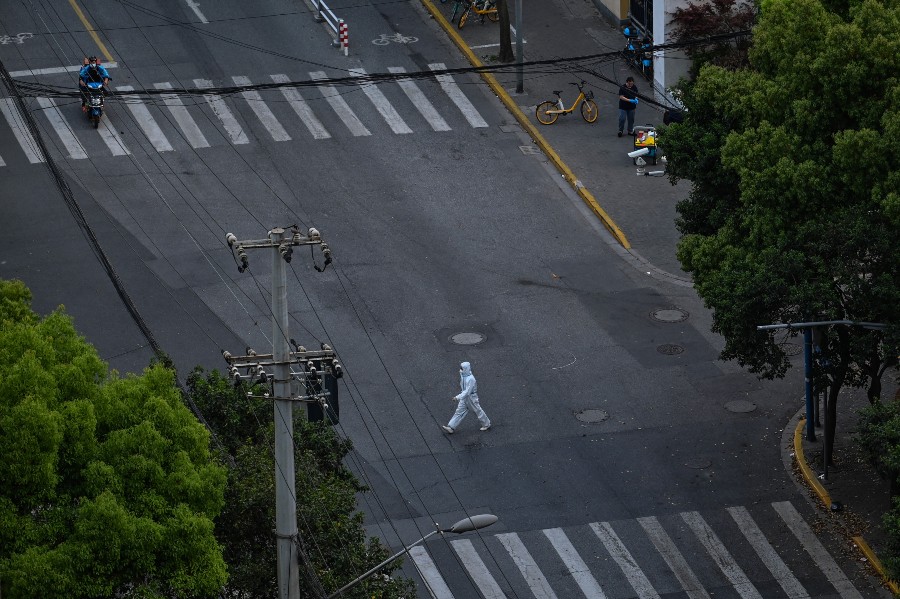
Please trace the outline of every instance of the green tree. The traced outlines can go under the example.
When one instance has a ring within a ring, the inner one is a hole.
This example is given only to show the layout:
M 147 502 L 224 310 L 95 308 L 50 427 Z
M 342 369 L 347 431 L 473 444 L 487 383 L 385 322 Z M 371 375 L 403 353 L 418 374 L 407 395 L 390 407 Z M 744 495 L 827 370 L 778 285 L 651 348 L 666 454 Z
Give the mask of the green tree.
M 276 594 L 275 552 L 275 483 L 273 410 L 271 402 L 247 397 L 247 386 L 235 387 L 230 380 L 216 371 L 208 373 L 196 368 L 188 378 L 188 392 L 232 457 L 235 465 L 229 471 L 225 509 L 216 524 L 216 535 L 224 547 L 230 575 L 227 593 L 235 597 L 268 597 Z M 332 428 L 321 422 L 309 423 L 300 410 L 296 410 L 294 423 L 296 490 L 301 568 L 308 596 L 320 596 L 321 589 L 332 592 L 385 559 L 390 553 L 376 538 L 366 538 L 362 513 L 356 510 L 356 495 L 367 491 L 342 461 L 352 448 L 350 440 L 339 438 Z M 414 596 L 412 581 L 374 576 L 345 595 L 350 599 L 390 599 Z M 398 560 L 382 570 L 381 574 L 390 576 L 402 565 Z
M 685 121 L 668 127 L 660 137 L 669 161 L 670 180 L 690 179 L 692 193 L 677 206 L 682 237 L 677 253 L 685 270 L 692 273 L 697 291 L 714 313 L 713 329 L 725 337 L 724 359 L 734 359 L 764 378 L 783 377 L 790 363 L 774 335 L 755 331 L 758 324 L 812 320 L 845 320 L 889 323 L 888 332 L 841 325 L 822 331 L 819 379 L 827 386 L 828 436 L 833 439 L 839 392 L 843 386 L 866 386 L 873 403 L 880 396 L 882 375 L 896 363 L 900 317 L 900 244 L 896 243 L 900 219 L 900 107 L 900 7 L 896 1 L 852 1 L 844 14 L 832 12 L 818 0 L 771 0 L 764 3 L 754 37 L 749 69 L 727 70 L 707 64 L 684 90 Z
M 221 546 L 215 541 L 213 520 L 222 510 L 226 472 L 211 459 L 207 432 L 184 406 L 171 370 L 158 366 L 146 370 L 143 375 L 119 379 L 76 332 L 69 317 L 60 308 L 43 319 L 30 309 L 31 294 L 20 281 L 0 281 L 0 466 L 0 576 L 3 598 L 159 597 L 215 597 L 227 580 Z

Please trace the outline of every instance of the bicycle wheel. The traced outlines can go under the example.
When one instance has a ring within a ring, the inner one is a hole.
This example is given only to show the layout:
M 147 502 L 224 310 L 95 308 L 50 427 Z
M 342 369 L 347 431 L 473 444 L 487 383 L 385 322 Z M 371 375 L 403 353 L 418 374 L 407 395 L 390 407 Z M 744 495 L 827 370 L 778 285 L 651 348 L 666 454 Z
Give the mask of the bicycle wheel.
M 499 15 L 498 11 L 495 9 L 493 10 L 487 14 L 488 18 L 491 22 L 498 22 L 499 20 Z
M 585 99 L 581 105 L 581 113 L 585 121 L 589 123 L 594 123 L 598 119 L 599 113 L 598 107 L 593 99 Z
M 554 123 L 558 119 L 559 113 L 553 112 L 548 112 L 548 111 L 557 109 L 557 102 L 547 100 L 537 106 L 536 111 L 536 117 L 539 122 L 544 125 L 549 125 Z
M 462 29 L 466 22 L 470 13 L 471 5 L 466 7 L 461 15 L 457 24 L 458 29 Z

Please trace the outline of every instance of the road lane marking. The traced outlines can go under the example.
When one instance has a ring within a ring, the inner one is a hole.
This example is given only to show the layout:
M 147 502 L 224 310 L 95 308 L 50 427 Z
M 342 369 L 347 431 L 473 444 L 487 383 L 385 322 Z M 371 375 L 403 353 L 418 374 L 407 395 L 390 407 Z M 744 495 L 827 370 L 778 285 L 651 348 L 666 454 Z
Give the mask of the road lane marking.
M 126 146 L 116 130 L 108 124 L 108 119 L 102 119 L 97 130 L 106 145 L 114 156 L 130 155 L 131 153 Z
M 210 22 L 208 20 L 200 10 L 199 3 L 192 0 L 186 0 L 187 6 L 192 9 L 195 14 L 202 23 L 207 24 Z
M 410 78 L 402 77 L 396 80 L 398 84 L 412 103 L 419 111 L 429 124 L 434 131 L 448 131 L 451 129 L 444 119 L 442 118 L 433 105 L 415 83 Z M 388 71 L 393 74 L 399 74 L 406 73 L 406 70 L 402 67 L 388 67 Z
M 725 547 L 721 541 L 698 512 L 694 511 L 681 513 L 682 518 L 693 531 L 723 573 L 741 597 L 745 599 L 763 599 L 759 593 Z
M 155 149 L 159 152 L 173 151 L 174 149 L 142 101 L 137 96 L 131 95 L 123 95 L 121 97 L 137 122 Z M 117 86 L 116 90 L 122 92 L 130 92 L 135 90 L 132 86 Z
M 86 159 L 87 155 L 79 140 L 75 137 L 74 133 L 54 102 L 51 98 L 38 97 L 37 100 L 39 104 L 43 109 L 42 111 L 66 148 L 70 158 L 77 159 Z
M 272 137 L 274 141 L 287 141 L 292 140 L 290 136 L 269 108 L 264 102 L 258 92 L 254 90 L 246 90 L 241 93 L 262 124 L 267 130 Z M 251 82 L 249 78 L 244 76 L 233 76 L 232 78 L 236 85 L 243 86 L 250 86 Z
M 777 502 L 772 505 L 824 574 L 838 592 L 843 599 L 862 599 L 860 594 L 836 563 L 794 507 L 790 502 Z
M 365 127 L 343 98 L 333 86 L 325 85 L 318 86 L 322 92 L 323 96 L 338 116 L 339 116 L 353 136 L 367 136 L 371 135 L 370 131 Z M 317 71 L 308 73 L 312 79 L 318 81 L 325 80 L 328 78 L 326 73 L 322 71 Z
M 454 599 L 446 583 L 440 574 L 436 566 L 424 547 L 420 546 L 410 548 L 409 553 L 412 559 L 428 589 L 434 599 Z
M 763 563 L 764 563 L 790 599 L 808 599 L 809 595 L 800 582 L 796 578 L 766 538 L 753 519 L 746 508 L 739 506 L 726 508 L 728 511 Z
M 631 554 L 607 521 L 600 523 L 591 523 L 590 526 L 602 542 L 608 552 L 619 566 L 628 581 L 640 599 L 661 599 L 647 577 L 640 568 Z
M 71 66 L 66 66 L 36 69 L 29 69 L 10 72 L 10 76 L 14 78 L 51 74 L 56 74 L 70 72 L 79 72 L 84 65 L 73 65 Z M 117 62 L 112 62 L 110 63 L 103 63 L 104 68 L 108 69 L 117 67 L 118 66 Z
M 496 539 L 501 542 L 524 578 L 536 599 L 557 599 L 556 595 L 543 575 L 532 556 L 516 533 L 505 533 L 496 535 Z
M 69 0 L 69 3 L 94 41 L 107 62 L 113 62 L 113 58 L 97 34 L 95 29 L 87 19 L 79 6 L 75 0 Z
M 676 577 L 690 599 L 711 599 L 681 553 L 655 517 L 645 517 L 636 519 L 643 528 L 654 545 Z
M 466 97 L 450 75 L 444 74 L 436 74 L 435 76 L 444 91 L 458 107 L 473 128 L 479 128 L 488 127 L 487 122 L 483 119 L 469 99 Z M 446 69 L 445 63 L 433 63 L 428 65 L 432 71 L 441 71 Z
M 14 101 L 12 98 L 0 98 L 0 112 L 2 112 L 19 144 L 31 164 L 45 162 L 42 152 L 30 132 L 24 125 Z
M 564 563 L 567 569 L 582 591 L 587 599 L 607 599 L 605 594 L 585 563 L 561 528 L 543 529 L 544 534 L 550 541 Z
M 312 111 L 297 89 L 292 87 L 281 87 L 282 93 L 290 105 L 315 139 L 327 139 L 332 137 Z M 277 83 L 287 83 L 291 80 L 284 74 L 274 74 L 270 76 L 273 81 Z
M 209 94 L 204 95 L 204 96 L 214 114 L 221 122 L 232 143 L 236 145 L 240 145 L 249 143 L 249 139 L 233 114 L 223 99 L 219 95 Z M 194 83 L 198 88 L 205 89 L 213 87 L 212 81 L 203 79 L 193 79 Z
M 180 98 L 174 94 L 161 94 L 162 101 L 178 124 L 189 144 L 195 149 L 210 147 L 210 145 L 197 124 L 191 116 Z M 154 88 L 162 90 L 170 90 L 174 87 L 168 82 L 155 83 Z
M 359 84 L 364 92 L 388 124 L 395 134 L 410 134 L 413 132 L 404 121 L 381 91 L 374 85 L 370 82 L 364 82 Z M 351 68 L 349 71 L 352 76 L 357 77 L 362 77 L 366 75 L 366 71 L 361 68 Z
M 505 595 L 472 544 L 468 539 L 450 541 L 454 549 L 484 598 L 485 599 L 507 599 Z

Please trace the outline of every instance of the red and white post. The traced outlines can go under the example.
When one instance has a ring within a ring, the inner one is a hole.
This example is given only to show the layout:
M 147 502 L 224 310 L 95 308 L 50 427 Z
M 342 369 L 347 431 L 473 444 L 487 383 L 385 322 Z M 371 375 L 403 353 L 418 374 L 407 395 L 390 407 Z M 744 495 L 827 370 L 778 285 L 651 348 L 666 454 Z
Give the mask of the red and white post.
M 345 56 L 348 56 L 349 47 L 348 38 L 348 32 L 347 25 L 343 19 L 339 19 L 338 25 L 339 37 L 339 41 L 342 48 Z

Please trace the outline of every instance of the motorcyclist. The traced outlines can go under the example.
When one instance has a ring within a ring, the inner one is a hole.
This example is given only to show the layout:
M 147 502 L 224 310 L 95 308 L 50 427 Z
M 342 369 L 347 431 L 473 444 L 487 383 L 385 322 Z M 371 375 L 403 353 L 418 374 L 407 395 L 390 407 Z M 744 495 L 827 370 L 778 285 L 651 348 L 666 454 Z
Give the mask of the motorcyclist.
M 84 59 L 82 67 L 79 74 L 79 83 L 82 99 L 82 112 L 86 111 L 86 105 L 88 97 L 87 82 L 98 82 L 103 84 L 103 93 L 106 94 L 108 83 L 111 79 L 107 70 L 101 64 L 96 56 L 92 56 Z

